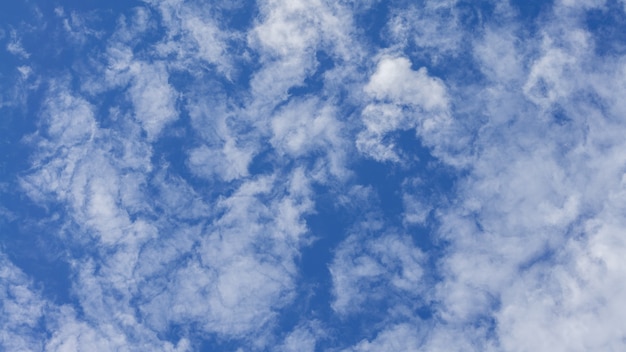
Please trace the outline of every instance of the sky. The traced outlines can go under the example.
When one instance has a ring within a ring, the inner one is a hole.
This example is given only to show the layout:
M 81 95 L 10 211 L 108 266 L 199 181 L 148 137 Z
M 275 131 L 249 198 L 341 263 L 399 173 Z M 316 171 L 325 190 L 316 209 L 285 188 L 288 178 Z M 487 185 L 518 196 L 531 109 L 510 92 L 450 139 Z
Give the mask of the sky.
M 343 351 L 347 352 L 426 351 L 626 351 L 626 90 L 626 0 L 413 0 L 155 0 L 131 1 L 28 0 L 0 2 L 0 351 Z

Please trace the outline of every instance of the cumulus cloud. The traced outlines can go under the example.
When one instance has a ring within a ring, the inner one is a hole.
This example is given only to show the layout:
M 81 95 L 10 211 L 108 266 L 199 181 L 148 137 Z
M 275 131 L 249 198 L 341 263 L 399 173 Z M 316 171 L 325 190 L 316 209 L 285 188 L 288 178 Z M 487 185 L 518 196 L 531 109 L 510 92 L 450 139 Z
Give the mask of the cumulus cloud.
M 436 135 L 449 124 L 448 107 L 449 103 L 446 88 L 442 81 L 429 76 L 425 68 L 414 71 L 411 67 L 411 63 L 406 57 L 396 57 L 382 56 L 363 91 L 375 101 L 363 108 L 362 117 L 366 129 L 358 135 L 356 144 L 360 151 L 379 161 L 401 161 L 392 143 L 385 143 L 384 139 L 390 133 L 397 130 L 408 130 L 415 129 L 418 134 L 429 140 L 432 134 Z
M 260 18 L 256 25 L 250 32 L 248 41 L 251 47 L 258 50 L 263 68 L 255 73 L 250 85 L 261 107 L 268 103 L 277 103 L 286 98 L 289 88 L 302 85 L 305 78 L 313 73 L 316 65 L 316 52 L 320 50 L 331 53 L 333 58 L 348 59 L 360 50 L 358 44 L 353 41 L 350 35 L 353 30 L 351 16 L 344 4 L 332 4 L 321 1 L 272 1 L 259 2 Z

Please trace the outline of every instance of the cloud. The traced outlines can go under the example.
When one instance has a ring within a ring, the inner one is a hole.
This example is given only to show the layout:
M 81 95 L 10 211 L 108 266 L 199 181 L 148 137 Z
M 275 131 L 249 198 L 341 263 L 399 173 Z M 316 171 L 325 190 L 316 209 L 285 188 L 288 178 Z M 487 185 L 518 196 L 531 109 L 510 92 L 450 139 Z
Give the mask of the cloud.
M 297 272 L 295 263 L 300 247 L 308 243 L 303 216 L 312 211 L 310 183 L 303 168 L 261 177 L 247 178 L 247 166 L 257 149 L 255 144 L 243 148 L 248 154 L 230 171 L 223 166 L 232 164 L 232 156 L 242 149 L 236 127 L 224 119 L 223 129 L 233 134 L 223 136 L 223 154 L 215 153 L 210 139 L 205 146 L 190 150 L 188 165 L 199 174 L 216 172 L 227 181 L 244 178 L 231 193 L 209 200 L 204 212 L 193 208 L 205 202 L 192 186 L 179 177 L 166 175 L 173 169 L 165 167 L 156 177 L 152 176 L 154 151 L 151 144 L 157 140 L 165 126 L 179 116 L 175 106 L 175 92 L 169 83 L 168 65 L 161 61 L 144 61 L 135 57 L 134 49 L 125 42 L 135 30 L 121 25 L 119 35 L 113 35 L 103 61 L 107 65 L 94 68 L 105 73 L 103 82 L 86 76 L 85 92 L 75 91 L 65 82 L 53 82 L 41 116 L 41 130 L 28 139 L 40 150 L 35 154 L 33 171 L 22 179 L 22 185 L 32 198 L 42 202 L 59 202 L 67 207 L 67 220 L 75 227 L 68 240 L 80 244 L 91 243 L 92 247 L 83 258 L 73 260 L 74 281 L 73 292 L 86 319 L 69 318 L 48 343 L 50 349 L 72 348 L 84 344 L 98 345 L 105 350 L 142 341 L 153 339 L 139 319 L 145 319 L 146 325 L 165 335 L 174 323 L 197 327 L 200 332 L 240 338 L 257 335 L 271 328 L 278 311 L 293 299 Z M 108 116 L 87 100 L 110 91 L 129 100 L 130 104 L 117 106 Z M 166 213 L 176 217 L 158 220 L 159 204 L 168 206 Z M 328 131 L 329 140 L 337 133 L 323 122 L 319 125 Z M 209 163 L 222 154 L 222 159 L 212 170 Z M 162 231 L 172 230 L 186 240 L 180 240 Z M 159 189 L 159 199 L 147 192 L 153 187 Z M 331 121 L 329 112 L 323 112 L 320 117 Z M 151 281 L 156 274 L 169 280 Z M 138 313 L 133 313 L 133 302 L 139 302 Z M 176 243 L 165 251 L 162 243 Z M 188 209 L 170 209 L 174 206 L 182 206 Z
M 21 40 L 18 36 L 17 32 L 13 29 L 10 33 L 11 39 L 9 43 L 7 44 L 6 49 L 8 52 L 23 59 L 29 59 L 30 55 L 23 46 Z
M 242 150 L 236 147 L 232 138 L 224 143 L 222 150 L 214 150 L 204 146 L 193 149 L 189 152 L 189 166 L 193 172 L 200 176 L 211 178 L 215 175 L 226 181 L 231 181 L 238 178 L 243 177 L 248 175 L 248 167 L 254 155 L 252 150 Z
M 129 307 L 136 285 L 132 270 L 137 264 L 138 252 L 143 244 L 157 235 L 157 227 L 148 219 L 152 209 L 145 207 L 141 190 L 147 183 L 146 173 L 150 171 L 150 146 L 136 139 L 141 133 L 133 118 L 120 121 L 120 130 L 101 128 L 96 119 L 95 108 L 83 98 L 71 91 L 64 82 L 53 82 L 41 118 L 41 132 L 29 138 L 40 148 L 35 156 L 32 172 L 21 180 L 22 187 L 38 202 L 62 204 L 67 211 L 63 220 L 69 223 L 68 245 L 84 245 L 91 242 L 91 248 L 85 253 L 85 257 L 71 259 L 75 275 L 72 291 L 84 317 L 79 319 L 70 307 L 59 307 L 60 311 L 48 310 L 45 317 L 57 317 L 49 323 L 57 326 L 46 348 L 53 350 L 68 350 L 97 346 L 105 351 L 135 345 L 165 346 L 134 319 Z
M 255 109 L 263 108 L 268 104 L 276 104 L 287 98 L 289 88 L 303 85 L 305 78 L 313 73 L 317 64 L 316 55 L 317 50 L 327 52 L 334 58 L 346 60 L 359 53 L 360 47 L 352 40 L 351 15 L 342 4 L 334 5 L 319 1 L 264 1 L 259 4 L 260 15 L 259 20 L 251 30 L 248 37 L 249 46 L 257 51 L 262 68 L 255 73 L 250 83 L 252 92 L 256 98 Z
M 347 238 L 339 247 L 329 268 L 333 281 L 334 300 L 331 307 L 340 314 L 361 313 L 365 304 L 369 305 L 382 300 L 389 300 L 389 291 L 394 291 L 405 297 L 409 306 L 419 302 L 420 293 L 424 289 L 423 275 L 424 271 L 423 267 L 425 256 L 412 242 L 408 236 L 388 235 L 383 235 L 368 239 L 365 235 L 354 234 Z M 389 302 L 385 304 L 398 304 L 399 302 Z
M 600 113 L 598 104 L 584 95 L 602 92 L 590 87 L 589 82 L 604 76 L 601 59 L 591 56 L 585 33 L 567 18 L 550 21 L 559 25 L 545 28 L 543 42 L 528 41 L 527 45 L 540 44 L 540 56 L 523 58 L 529 62 L 527 71 L 514 61 L 514 74 L 496 73 L 492 84 L 506 87 L 506 81 L 512 77 L 519 82 L 528 82 L 520 92 L 513 88 L 498 92 L 487 87 L 490 96 L 485 107 L 492 117 L 479 135 L 480 153 L 470 174 L 460 187 L 458 198 L 463 205 L 440 212 L 442 224 L 441 233 L 451 244 L 449 254 L 441 259 L 444 276 L 437 293 L 441 300 L 440 316 L 453 325 L 466 325 L 484 316 L 493 318 L 496 335 L 485 335 L 485 340 L 501 344 L 502 350 L 576 350 L 616 348 L 623 344 L 610 323 L 593 333 L 589 321 L 612 321 L 611 307 L 621 300 L 610 294 L 614 288 L 593 286 L 593 270 L 604 270 L 608 287 L 618 284 L 608 278 L 619 273 L 607 267 L 605 260 L 613 254 L 592 255 L 593 243 L 605 243 L 607 239 L 588 226 L 612 203 L 613 194 L 619 194 L 621 172 L 607 166 L 599 173 L 594 162 L 624 164 L 615 160 L 610 152 L 598 153 L 594 141 L 605 140 L 607 151 L 622 145 L 603 127 L 612 117 L 612 112 Z M 483 45 L 504 48 L 497 37 L 508 34 L 504 30 L 497 36 L 488 35 L 477 53 L 484 54 Z M 484 63 L 485 71 L 490 74 L 500 59 L 495 57 Z M 507 99 L 515 109 L 499 106 L 498 99 Z M 566 338 L 566 331 L 575 331 L 576 340 Z M 507 122 L 498 116 L 497 112 L 510 114 Z M 554 116 L 555 106 L 563 107 L 558 117 Z M 562 26 L 574 26 L 565 32 Z M 611 223 L 605 218 L 603 224 Z
M 90 13 L 79 13 L 75 11 L 72 11 L 67 15 L 63 7 L 58 7 L 54 9 L 54 11 L 57 17 L 62 20 L 62 26 L 65 33 L 64 37 L 69 39 L 78 45 L 83 46 L 92 38 L 98 40 L 104 35 L 103 31 L 99 31 L 93 28 L 101 15 L 94 12 Z
M 234 62 L 238 60 L 237 56 L 233 53 L 243 40 L 243 34 L 223 28 L 224 23 L 220 22 L 218 18 L 219 11 L 217 3 L 212 5 L 178 1 L 147 1 L 161 13 L 161 23 L 166 31 L 165 36 L 155 47 L 157 54 L 164 58 L 169 58 L 170 66 L 193 72 L 201 72 L 207 69 L 207 64 L 221 74 L 231 80 L 237 74 Z
M 130 68 L 131 72 L 136 73 L 133 83 L 129 91 L 130 96 L 134 106 L 135 117 L 141 122 L 143 129 L 147 132 L 149 139 L 155 139 L 166 125 L 179 117 L 175 107 L 176 93 L 174 89 L 169 85 L 167 72 L 162 64 L 139 64 L 134 65 Z
M 270 142 L 279 155 L 288 155 L 293 158 L 299 159 L 313 155 L 323 153 L 325 157 L 317 156 L 318 161 L 329 174 L 342 179 L 347 176 L 349 172 L 345 167 L 346 157 L 350 152 L 346 133 L 341 131 L 346 127 L 337 118 L 338 112 L 333 105 L 321 102 L 316 99 L 308 99 L 304 100 L 294 99 L 272 116 L 271 123 L 272 136 Z
M 382 332 L 372 341 L 363 340 L 354 347 L 346 351 L 362 352 L 373 351 L 415 351 L 419 350 L 422 345 L 422 333 L 413 326 L 409 324 L 398 324 Z
M 621 242 L 610 239 L 621 220 L 604 218 L 606 209 L 612 209 L 614 196 L 621 193 L 621 184 L 623 160 L 611 151 L 622 146 L 609 129 L 622 131 L 623 125 L 610 122 L 624 109 L 613 96 L 622 91 L 605 74 L 606 70 L 620 72 L 622 64 L 594 56 L 586 32 L 575 18 L 585 14 L 570 12 L 545 23 L 540 31 L 542 39 L 530 38 L 512 46 L 505 38 L 519 38 L 516 24 L 489 29 L 474 45 L 474 53 L 487 82 L 450 82 L 454 93 L 449 93 L 451 116 L 479 119 L 465 124 L 475 135 L 472 149 L 461 150 L 460 158 L 472 161 L 469 174 L 458 183 L 454 203 L 435 212 L 441 225 L 436 233 L 447 242 L 445 255 L 438 259 L 441 280 L 428 296 L 434 298 L 434 323 L 414 349 L 438 350 L 565 350 L 618 349 L 624 344 L 614 318 L 620 314 L 621 299 L 611 293 L 620 290 L 620 270 L 616 255 Z M 404 126 L 402 111 L 392 105 L 384 105 L 376 111 L 391 126 Z M 353 348 L 393 349 L 397 340 L 378 338 L 356 344 Z M 350 277 L 359 277 L 358 267 L 371 277 L 379 275 L 373 262 L 355 260 L 352 265 L 355 271 Z M 463 105 L 456 94 L 463 89 L 473 91 L 478 83 L 483 84 L 475 101 Z M 424 137 L 434 149 L 449 150 L 445 139 Z M 390 88 L 376 98 L 402 100 L 403 96 Z M 380 80 L 376 87 L 403 87 Z M 393 147 L 379 150 L 379 156 L 392 155 Z M 390 335 L 391 328 L 387 327 L 378 336 Z M 419 195 L 408 193 L 405 198 L 418 199 Z M 572 330 L 577 339 L 567 338 Z M 463 111 L 474 110 L 472 117 Z M 391 127 L 379 127 L 382 132 Z
M 26 350 L 41 349 L 41 339 L 43 335 L 40 329 L 40 322 L 46 309 L 46 302 L 40 299 L 36 293 L 32 291 L 32 286 L 27 277 L 8 259 L 4 253 L 0 253 L 0 262 L 2 269 L 0 269 L 0 311 L 3 317 L 0 323 L 0 348 L 8 350 Z
M 375 101 L 363 108 L 362 117 L 365 128 L 358 136 L 356 141 L 359 151 L 379 161 L 401 161 L 392 143 L 387 143 L 383 141 L 388 134 L 397 130 L 408 130 L 413 129 L 428 142 L 437 137 L 441 130 L 445 130 L 450 123 L 450 117 L 448 112 L 449 102 L 446 88 L 441 80 L 430 77 L 424 67 L 416 71 L 411 69 L 411 63 L 406 57 L 395 57 L 383 56 L 379 60 L 375 71 L 364 88 L 364 92 Z
M 410 61 L 403 57 L 396 58 L 390 57 L 383 57 L 378 63 L 376 71 L 372 75 L 364 90 L 368 94 L 378 100 L 388 100 L 402 104 L 416 105 L 422 107 L 426 110 L 446 109 L 448 104 L 445 87 L 441 81 L 428 76 L 425 68 L 422 68 L 417 71 L 412 71 Z
M 164 322 L 198 322 L 202 330 L 228 337 L 250 338 L 264 331 L 273 322 L 278 310 L 293 299 L 297 272 L 294 262 L 300 246 L 309 243 L 305 236 L 308 232 L 301 216 L 311 211 L 310 191 L 302 170 L 295 170 L 288 178 L 284 189 L 275 177 L 261 177 L 244 182 L 230 197 L 221 199 L 216 205 L 221 213 L 197 240 L 197 248 L 192 252 L 196 258 L 161 275 L 171 276 L 170 283 L 141 306 L 149 324 L 160 330 L 169 328 Z M 260 200 L 270 194 L 274 195 L 266 204 Z
M 129 85 L 126 95 L 133 106 L 132 114 L 139 122 L 151 141 L 156 140 L 165 126 L 178 118 L 178 112 L 176 108 L 178 93 L 169 83 L 169 73 L 165 64 L 159 61 L 149 63 L 135 58 L 130 48 L 122 43 L 115 42 L 108 47 L 108 63 L 104 72 L 106 80 L 104 82 L 91 80 L 86 80 L 90 83 L 86 87 L 89 91 L 100 92 Z
M 0 305 L 4 317 L 0 342 L 5 349 L 192 350 L 205 343 L 249 350 L 313 350 L 325 348 L 357 351 L 578 350 L 619 350 L 623 345 L 623 288 L 624 164 L 625 63 L 619 53 L 598 56 L 585 21 L 587 11 L 607 5 L 602 1 L 557 1 L 528 27 L 509 3 L 482 7 L 462 2 L 424 2 L 419 8 L 390 3 L 382 42 L 374 42 L 355 25 L 377 10 L 372 2 L 260 1 L 240 25 L 227 20 L 242 5 L 169 1 L 149 1 L 119 17 L 102 47 L 93 40 L 100 30 L 77 36 L 85 28 L 105 26 L 76 11 L 56 10 L 74 47 L 93 47 L 84 63 L 46 70 L 30 61 L 10 70 L 27 84 L 41 80 L 46 88 L 32 96 L 37 123 L 22 142 L 32 148 L 28 168 L 18 175 L 21 190 L 38 204 L 60 216 L 48 233 L 62 239 L 71 271 L 71 302 L 61 306 L 48 301 L 8 257 L 0 256 Z M 39 56 L 37 47 L 24 48 L 15 32 L 6 49 L 23 60 Z M 299 303 L 309 288 L 302 286 L 311 267 L 315 267 L 315 295 Z M 411 143 L 425 147 L 429 159 L 415 166 Z M 445 166 L 450 185 L 443 186 L 434 165 Z M 346 325 L 358 320 L 369 324 L 363 332 Z M 408 142 L 401 137 L 407 131 L 415 136 Z
M 302 351 L 315 351 L 317 343 L 317 336 L 324 333 L 320 331 L 319 322 L 315 321 L 306 325 L 299 325 L 285 337 L 283 344 L 279 347 L 279 351 L 289 352 Z

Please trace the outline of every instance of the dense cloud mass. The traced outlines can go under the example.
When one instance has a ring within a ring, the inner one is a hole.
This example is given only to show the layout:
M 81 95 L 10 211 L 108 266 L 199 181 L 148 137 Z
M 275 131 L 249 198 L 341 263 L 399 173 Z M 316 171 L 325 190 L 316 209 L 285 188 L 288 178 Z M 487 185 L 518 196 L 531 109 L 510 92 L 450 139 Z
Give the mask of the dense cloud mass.
M 626 0 L 489 1 L 392 1 L 260 0 L 256 1 L 146 0 L 96 3 L 34 1 L 0 5 L 0 147 L 0 351 L 626 351 L 626 137 Z

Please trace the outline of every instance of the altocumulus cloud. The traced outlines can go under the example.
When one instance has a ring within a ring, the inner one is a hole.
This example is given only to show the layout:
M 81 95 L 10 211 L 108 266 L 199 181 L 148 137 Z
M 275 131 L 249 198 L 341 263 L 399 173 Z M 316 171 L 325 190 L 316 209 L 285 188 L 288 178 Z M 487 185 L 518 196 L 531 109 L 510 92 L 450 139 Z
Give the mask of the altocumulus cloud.
M 91 4 L 34 2 L 0 5 L 1 84 L 0 89 L 0 349 L 10 351 L 617 351 L 625 350 L 626 236 L 626 41 L 618 34 L 626 31 L 626 2 L 614 0 L 494 1 L 423 1 L 413 4 L 391 1 L 215 1 L 151 0 L 129 4 L 115 1 L 97 6 Z

